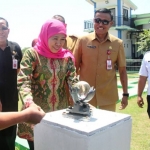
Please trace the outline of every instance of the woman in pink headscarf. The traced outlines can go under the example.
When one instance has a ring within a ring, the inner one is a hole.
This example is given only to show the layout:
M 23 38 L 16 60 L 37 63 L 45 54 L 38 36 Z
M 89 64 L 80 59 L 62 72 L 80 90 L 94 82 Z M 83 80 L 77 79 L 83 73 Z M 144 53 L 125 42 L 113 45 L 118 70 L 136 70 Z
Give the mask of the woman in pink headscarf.
M 76 72 L 74 64 L 74 57 L 70 51 L 62 48 L 65 42 L 66 36 L 66 28 L 65 24 L 55 19 L 51 19 L 44 23 L 41 29 L 36 45 L 32 48 L 27 49 L 25 52 L 21 62 L 21 70 L 18 76 L 18 89 L 20 89 L 20 93 L 22 101 L 25 107 L 36 104 L 42 108 L 46 112 L 48 112 L 63 109 L 68 106 L 68 102 L 66 96 L 65 85 L 64 87 L 66 81 L 69 81 L 69 83 L 73 84 L 78 81 L 76 77 Z M 34 148 L 33 143 L 33 126 L 24 123 L 19 125 L 18 130 L 18 135 L 23 138 L 27 139 L 31 150 L 35 149 Z

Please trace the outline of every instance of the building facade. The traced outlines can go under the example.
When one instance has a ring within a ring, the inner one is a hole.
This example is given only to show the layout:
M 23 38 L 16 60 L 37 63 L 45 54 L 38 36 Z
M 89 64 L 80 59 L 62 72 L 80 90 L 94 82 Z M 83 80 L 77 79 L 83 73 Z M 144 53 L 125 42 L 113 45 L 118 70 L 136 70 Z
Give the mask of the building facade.
M 137 9 L 137 6 L 130 0 L 85 0 L 92 5 L 93 5 L 94 12 L 93 13 L 97 10 L 104 8 L 110 9 L 114 19 L 113 18 L 114 23 L 112 27 L 110 29 L 110 34 L 112 34 L 117 37 L 123 40 L 124 42 L 124 47 L 126 55 L 126 58 L 131 59 L 140 59 L 141 55 L 141 52 L 137 52 L 138 46 L 136 43 L 139 39 L 139 32 L 140 34 L 143 30 L 144 29 L 149 29 L 150 27 L 150 13 L 146 14 L 132 15 L 132 11 Z M 92 32 L 94 31 L 93 26 L 93 19 L 89 19 L 84 21 L 84 32 Z

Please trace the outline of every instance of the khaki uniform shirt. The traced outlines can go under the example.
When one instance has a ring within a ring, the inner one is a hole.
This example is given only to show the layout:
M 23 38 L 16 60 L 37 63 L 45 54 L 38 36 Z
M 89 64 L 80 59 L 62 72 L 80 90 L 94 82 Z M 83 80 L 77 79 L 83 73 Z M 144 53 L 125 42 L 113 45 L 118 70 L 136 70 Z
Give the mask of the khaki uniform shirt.
M 116 66 L 119 67 L 124 67 L 126 66 L 126 62 L 124 49 L 122 40 L 121 40 L 114 36 L 109 34 L 103 42 L 99 42 L 99 41 L 95 33 L 96 32 L 93 32 L 88 35 L 83 37 L 79 39 L 76 45 L 74 53 L 77 71 L 77 73 L 80 68 L 80 80 L 86 81 L 87 82 L 96 89 L 96 92 L 94 97 L 89 103 L 96 107 L 96 106 L 100 106 L 109 105 L 115 104 L 118 99 L 117 81 L 116 74 Z M 106 66 L 106 62 L 108 58 L 107 50 L 111 51 L 110 55 L 109 55 L 112 62 L 112 69 L 107 71 Z
M 75 45 L 77 41 L 78 38 L 76 36 L 70 35 L 72 36 L 67 36 L 65 44 L 63 48 L 67 49 L 73 52 L 75 47 Z

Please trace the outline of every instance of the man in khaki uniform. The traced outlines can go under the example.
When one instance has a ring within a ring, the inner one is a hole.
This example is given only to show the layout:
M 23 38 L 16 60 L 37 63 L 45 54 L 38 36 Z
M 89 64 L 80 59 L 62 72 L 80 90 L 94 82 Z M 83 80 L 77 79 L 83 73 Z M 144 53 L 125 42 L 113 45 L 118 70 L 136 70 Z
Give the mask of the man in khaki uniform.
M 66 49 L 71 50 L 69 51 L 73 52 L 77 41 L 78 37 L 74 35 L 68 35 L 66 39 L 66 41 L 64 47 Z
M 108 33 L 109 28 L 112 26 L 113 22 L 113 17 L 111 14 L 110 10 L 104 8 L 95 12 L 94 22 L 94 26 L 95 32 L 89 34 L 80 38 L 79 39 L 76 45 L 74 52 L 75 59 L 77 71 L 77 73 L 80 68 L 80 80 L 87 81 L 90 85 L 95 87 L 96 91 L 94 98 L 89 102 L 92 105 L 101 109 L 109 110 L 111 111 L 115 111 L 116 107 L 116 102 L 118 99 L 117 81 L 116 74 L 116 68 L 117 66 L 120 76 L 120 80 L 122 85 L 123 93 L 120 109 L 125 109 L 128 104 L 128 95 L 129 97 L 127 86 L 126 60 L 125 55 L 123 44 L 122 40 Z

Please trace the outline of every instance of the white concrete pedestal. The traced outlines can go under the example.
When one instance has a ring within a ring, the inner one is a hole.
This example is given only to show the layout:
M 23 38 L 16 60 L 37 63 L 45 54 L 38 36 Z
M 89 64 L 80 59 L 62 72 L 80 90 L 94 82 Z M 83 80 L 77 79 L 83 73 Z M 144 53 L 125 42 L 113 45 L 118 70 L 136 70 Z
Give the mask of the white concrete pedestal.
M 131 131 L 131 127 L 132 121 L 130 115 L 122 114 L 103 110 L 97 109 L 93 109 L 93 113 L 91 117 L 89 118 L 83 118 L 70 115 L 63 115 L 63 112 L 67 112 L 65 110 L 57 111 L 49 113 L 47 113 L 45 117 L 42 119 L 41 123 L 37 124 L 34 129 L 34 134 L 35 150 L 130 150 Z

